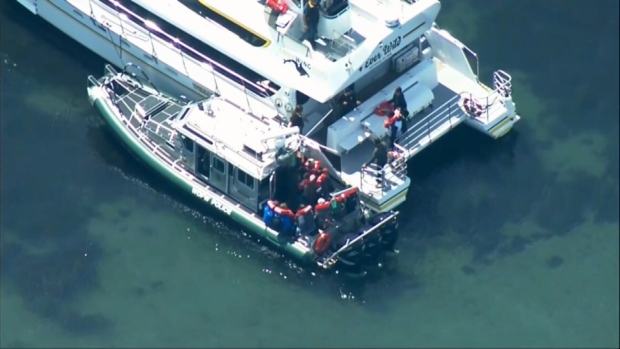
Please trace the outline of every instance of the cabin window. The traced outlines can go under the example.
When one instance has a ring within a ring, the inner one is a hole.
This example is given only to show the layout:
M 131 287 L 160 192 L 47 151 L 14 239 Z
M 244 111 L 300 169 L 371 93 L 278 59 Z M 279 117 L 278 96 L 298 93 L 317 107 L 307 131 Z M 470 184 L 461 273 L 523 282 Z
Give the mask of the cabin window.
M 231 71 L 228 71 L 213 65 L 214 70 L 237 83 L 243 83 L 238 77 L 229 72 L 232 71 L 244 78 L 255 83 L 268 79 L 246 67 L 242 64 L 216 50 L 202 41 L 155 15 L 146 9 L 136 4 L 129 0 L 117 0 L 121 5 L 145 20 L 149 20 L 154 23 L 163 31 L 197 51 L 223 66 L 227 67 Z M 151 35 L 158 37 L 165 42 L 169 42 L 179 49 L 185 57 L 191 58 L 199 62 L 209 63 L 199 55 L 184 47 L 175 43 L 170 42 L 171 40 L 163 34 L 152 30 Z M 281 87 L 271 81 L 267 90 L 266 88 L 266 95 L 271 96 L 277 92 Z M 264 90 L 251 85 L 246 85 L 247 89 L 260 96 L 265 94 Z M 143 28 L 145 27 L 143 21 L 127 13 L 126 13 L 131 21 Z M 110 0 L 99 0 L 112 9 L 125 12 L 119 8 Z M 194 10 L 193 6 L 203 10 L 207 8 L 194 0 L 195 4 L 189 7 L 184 0 L 185 5 Z
M 203 0 L 181 0 L 180 2 L 188 8 L 200 15 L 215 22 L 220 26 L 225 28 L 239 37 L 251 45 L 257 47 L 266 47 L 270 44 L 269 40 L 259 35 L 250 29 L 246 27 L 241 23 L 234 20 L 222 13 L 212 8 Z
M 222 174 L 225 174 L 225 165 L 223 161 L 216 157 L 214 157 L 212 158 L 213 162 L 213 169 Z
M 237 182 L 241 183 L 248 188 L 253 190 L 255 186 L 254 182 L 254 178 L 241 169 L 237 169 Z
M 194 142 L 190 139 L 184 136 L 182 136 L 182 141 L 184 149 L 188 151 L 193 153 L 194 149 Z
M 349 6 L 349 0 L 323 0 L 320 7 L 322 14 L 328 18 L 334 18 L 338 15 Z

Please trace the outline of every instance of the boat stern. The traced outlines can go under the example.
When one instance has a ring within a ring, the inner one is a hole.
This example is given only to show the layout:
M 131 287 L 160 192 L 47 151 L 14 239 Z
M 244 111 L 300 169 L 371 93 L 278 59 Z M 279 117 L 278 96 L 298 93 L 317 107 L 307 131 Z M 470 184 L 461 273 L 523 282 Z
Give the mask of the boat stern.
M 508 133 L 512 128 L 521 118 L 516 112 L 516 105 L 512 98 L 512 91 L 511 76 L 502 70 L 494 71 L 493 78 L 493 89 L 481 83 L 479 83 L 489 94 L 483 98 L 478 98 L 471 94 L 466 94 L 462 95 L 459 103 L 460 108 L 471 117 L 466 122 L 471 126 L 493 138 L 498 139 Z

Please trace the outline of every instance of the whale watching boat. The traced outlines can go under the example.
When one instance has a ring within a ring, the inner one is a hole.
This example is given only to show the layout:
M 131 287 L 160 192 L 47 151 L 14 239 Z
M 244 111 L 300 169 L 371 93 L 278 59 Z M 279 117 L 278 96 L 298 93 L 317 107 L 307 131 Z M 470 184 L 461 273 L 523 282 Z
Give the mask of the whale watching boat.
M 40 16 L 117 67 L 132 62 L 142 67 L 157 85 L 176 95 L 183 94 L 194 100 L 199 100 L 213 93 L 235 103 L 249 113 L 286 124 L 296 106 L 301 104 L 306 120 L 301 133 L 319 143 L 338 176 L 349 185 L 360 189 L 361 199 L 370 210 L 387 213 L 405 201 L 410 183 L 404 167 L 385 176 L 382 185 L 376 186 L 374 176 L 384 168 L 366 165 L 374 148 L 373 139 L 386 137 L 393 130 L 387 114 L 394 106 L 389 102 L 396 88 L 401 88 L 407 108 L 394 144 L 394 156 L 405 162 L 455 127 L 464 123 L 494 138 L 502 137 L 520 120 L 512 95 L 511 76 L 500 69 L 492 73 L 492 88 L 480 81 L 478 57 L 474 52 L 435 23 L 441 7 L 439 0 L 318 0 L 319 16 L 316 39 L 300 41 L 304 28 L 303 10 L 306 0 L 16 0 L 32 12 Z M 340 100 L 347 89 L 355 92 L 354 108 L 342 108 Z
M 360 199 L 360 189 L 342 182 L 327 159 L 323 157 L 320 144 L 302 135 L 297 127 L 286 127 L 272 119 L 250 113 L 224 97 L 215 95 L 196 102 L 171 98 L 161 93 L 150 81 L 145 73 L 143 79 L 125 70 L 118 72 L 108 64 L 105 75 L 98 79 L 89 75 L 88 96 L 121 142 L 133 155 L 181 189 L 191 193 L 256 234 L 303 262 L 313 262 L 326 269 L 338 264 L 346 267 L 359 268 L 384 256 L 394 255 L 394 247 L 398 237 L 398 212 L 377 213 L 366 209 Z M 306 174 L 317 175 L 322 184 L 312 187 L 304 187 L 301 194 L 296 187 L 300 177 Z

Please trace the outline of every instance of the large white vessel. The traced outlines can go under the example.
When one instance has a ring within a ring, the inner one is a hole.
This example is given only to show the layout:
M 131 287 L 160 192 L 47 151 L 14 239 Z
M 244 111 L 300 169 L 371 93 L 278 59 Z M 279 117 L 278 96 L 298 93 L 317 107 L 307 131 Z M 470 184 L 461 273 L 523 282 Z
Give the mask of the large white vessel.
M 398 86 L 403 90 L 411 117 L 406 131 L 398 137 L 394 151 L 399 159 L 408 159 L 463 121 L 494 138 L 502 137 L 519 119 L 512 99 L 510 75 L 500 70 L 493 73 L 493 88 L 487 87 L 478 79 L 478 59 L 475 53 L 434 23 L 440 9 L 439 0 L 321 0 L 317 45 L 299 41 L 303 29 L 302 10 L 305 0 L 122 0 L 16 0 L 23 5 L 108 61 L 121 67 L 130 61 L 143 67 L 156 82 L 170 91 L 179 91 L 194 99 L 215 91 L 254 114 L 286 122 L 296 104 L 302 105 L 308 120 L 302 132 L 317 140 L 342 181 L 361 190 L 370 209 L 385 213 L 404 201 L 410 183 L 405 165 L 384 175 L 382 186 L 376 186 L 373 169 L 361 167 L 371 156 L 373 149 L 371 138 L 384 136 L 387 132 L 380 108 Z M 361 103 L 346 115 L 330 118 L 334 101 L 348 85 L 353 87 Z

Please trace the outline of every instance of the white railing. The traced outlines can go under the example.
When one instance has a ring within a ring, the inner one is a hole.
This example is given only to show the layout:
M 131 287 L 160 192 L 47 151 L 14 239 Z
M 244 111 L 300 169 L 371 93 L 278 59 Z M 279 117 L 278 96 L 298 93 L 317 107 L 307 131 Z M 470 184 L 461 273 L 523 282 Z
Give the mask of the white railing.
M 411 155 L 420 142 L 426 138 L 427 144 L 435 140 L 432 137 L 433 131 L 440 128 L 447 123 L 450 129 L 457 125 L 466 118 L 473 118 L 462 109 L 460 104 L 462 97 L 469 98 L 473 101 L 482 106 L 482 112 L 473 119 L 480 121 L 482 118 L 487 124 L 489 121 L 489 110 L 498 100 L 502 101 L 511 96 L 512 87 L 510 75 L 500 70 L 493 73 L 493 79 L 494 89 L 486 96 L 481 98 L 473 96 L 471 93 L 464 92 L 456 95 L 447 101 L 428 115 L 417 122 L 413 126 L 408 126 L 408 130 L 403 134 L 397 138 L 398 144 L 407 151 L 407 155 Z
M 116 1 L 112 1 L 115 7 L 108 10 L 109 6 L 102 4 L 98 5 L 102 11 L 115 14 L 116 20 L 101 14 L 98 18 L 93 8 L 93 2 L 89 0 L 90 18 L 97 25 L 102 26 L 111 31 L 115 25 L 121 40 L 118 46 L 120 55 L 126 49 L 123 45 L 131 43 L 138 46 L 142 45 L 141 49 L 149 54 L 144 45 L 150 46 L 150 56 L 156 63 L 162 57 L 176 55 L 180 62 L 181 70 L 167 62 L 164 62 L 195 82 L 198 75 L 211 76 L 214 82 L 215 91 L 207 91 L 219 94 L 218 80 L 223 80 L 233 84 L 240 84 L 244 93 L 256 93 L 251 90 L 258 91 L 257 97 L 270 99 L 269 91 L 275 94 L 274 90 L 251 81 L 194 49 L 160 28 L 154 23 L 136 14 Z M 137 43 L 128 41 L 131 37 L 143 41 Z M 142 23 L 145 27 L 131 28 Z M 199 60 L 187 54 L 188 53 L 199 58 Z M 248 86 L 253 89 L 248 91 Z M 249 108 L 249 100 L 247 100 Z
M 388 153 L 388 163 L 382 167 L 374 163 L 368 164 L 360 169 L 360 189 L 363 189 L 365 177 L 369 175 L 374 179 L 380 179 L 381 195 L 385 194 L 385 189 L 388 188 L 387 183 L 392 176 L 396 177 L 400 180 L 405 181 L 407 176 L 407 169 L 408 151 L 397 144 L 394 144 L 394 149 Z
M 337 263 L 338 256 L 353 246 L 359 243 L 363 243 L 363 240 L 370 235 L 376 232 L 380 228 L 396 219 L 399 213 L 398 212 L 394 212 L 377 224 L 364 232 L 352 240 L 349 241 L 328 257 L 317 261 L 317 264 L 324 269 L 328 269 Z

